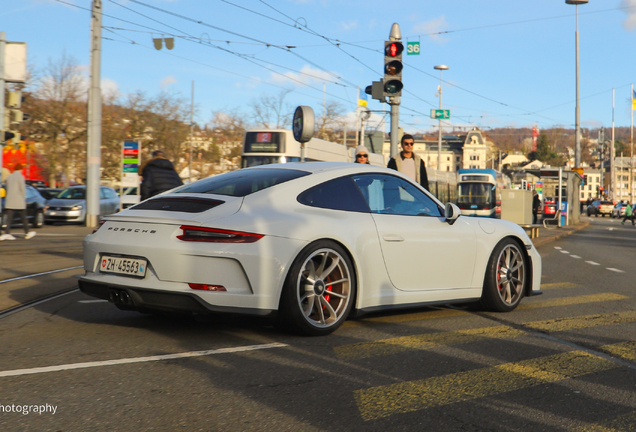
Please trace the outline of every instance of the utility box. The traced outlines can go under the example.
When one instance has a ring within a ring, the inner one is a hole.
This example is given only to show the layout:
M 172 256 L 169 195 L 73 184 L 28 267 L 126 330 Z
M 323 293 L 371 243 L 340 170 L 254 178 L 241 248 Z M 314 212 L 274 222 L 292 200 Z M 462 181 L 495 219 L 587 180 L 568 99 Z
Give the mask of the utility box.
M 520 225 L 531 225 L 533 221 L 532 206 L 532 199 L 533 201 L 532 191 L 526 190 L 504 189 L 501 194 L 501 219 L 510 221 Z

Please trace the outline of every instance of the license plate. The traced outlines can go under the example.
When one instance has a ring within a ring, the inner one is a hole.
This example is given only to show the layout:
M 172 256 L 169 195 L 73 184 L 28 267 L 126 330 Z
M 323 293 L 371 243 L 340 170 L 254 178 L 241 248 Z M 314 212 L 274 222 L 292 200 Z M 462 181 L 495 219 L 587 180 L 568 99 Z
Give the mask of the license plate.
M 120 274 L 131 276 L 144 277 L 146 272 L 147 262 L 145 259 L 141 259 L 121 257 L 102 256 L 100 264 L 100 272 Z

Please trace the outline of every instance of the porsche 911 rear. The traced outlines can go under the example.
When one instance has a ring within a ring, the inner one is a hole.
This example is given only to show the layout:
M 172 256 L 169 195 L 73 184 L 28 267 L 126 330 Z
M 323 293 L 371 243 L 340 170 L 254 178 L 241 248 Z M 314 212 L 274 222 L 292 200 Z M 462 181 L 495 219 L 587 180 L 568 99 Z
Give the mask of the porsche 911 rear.
M 99 229 L 84 240 L 84 265 L 86 273 L 79 281 L 80 289 L 86 294 L 113 302 L 122 309 L 143 311 L 160 310 L 202 314 L 213 312 L 236 312 L 261 315 L 267 315 L 278 308 L 277 292 L 282 284 L 282 269 L 302 245 L 299 241 L 227 228 L 232 216 L 240 209 L 242 198 L 224 196 L 222 200 L 188 196 L 156 199 L 145 202 L 105 221 Z

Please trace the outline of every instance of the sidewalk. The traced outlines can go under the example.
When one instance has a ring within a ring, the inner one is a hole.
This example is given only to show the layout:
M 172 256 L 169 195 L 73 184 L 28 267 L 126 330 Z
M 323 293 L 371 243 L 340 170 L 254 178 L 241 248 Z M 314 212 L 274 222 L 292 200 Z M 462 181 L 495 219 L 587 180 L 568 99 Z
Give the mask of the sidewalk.
M 577 231 L 585 228 L 589 226 L 589 222 L 584 222 L 582 221 L 575 225 L 568 226 L 564 226 L 560 228 L 555 227 L 547 229 L 542 226 L 539 230 L 539 237 L 532 239 L 534 245 L 537 247 L 563 237 L 568 236 L 573 233 Z

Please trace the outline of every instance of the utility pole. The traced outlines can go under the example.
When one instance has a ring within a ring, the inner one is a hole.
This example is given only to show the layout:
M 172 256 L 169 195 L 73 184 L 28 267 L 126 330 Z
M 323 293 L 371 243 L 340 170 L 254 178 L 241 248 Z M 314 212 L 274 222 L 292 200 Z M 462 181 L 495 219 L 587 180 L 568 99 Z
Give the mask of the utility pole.
M 3 151 L 5 143 L 4 117 L 5 95 L 5 66 L 4 64 L 5 60 L 6 38 L 5 32 L 0 32 L 0 183 L 2 183 L 2 179 L 3 157 Z M 2 213 L 2 200 L 0 200 L 0 216 Z
M 100 81 L 101 77 L 101 36 L 102 14 L 102 0 L 93 0 L 92 5 L 91 36 L 91 81 L 89 93 L 88 116 L 88 131 L 86 190 L 87 206 L 86 227 L 97 227 L 100 213 L 101 144 L 102 109 Z
M 614 147 L 615 143 L 615 125 L 614 120 L 615 98 L 615 90 L 613 87 L 612 98 L 612 133 L 610 149 L 610 185 L 611 193 L 610 197 L 613 199 L 616 195 L 615 188 L 616 190 L 615 169 L 615 151 Z
M 192 81 L 192 95 L 191 112 L 190 135 L 190 141 L 189 164 L 189 183 L 192 183 L 192 165 L 193 143 L 193 130 L 194 124 L 193 120 L 194 106 L 194 81 Z

